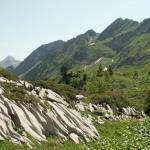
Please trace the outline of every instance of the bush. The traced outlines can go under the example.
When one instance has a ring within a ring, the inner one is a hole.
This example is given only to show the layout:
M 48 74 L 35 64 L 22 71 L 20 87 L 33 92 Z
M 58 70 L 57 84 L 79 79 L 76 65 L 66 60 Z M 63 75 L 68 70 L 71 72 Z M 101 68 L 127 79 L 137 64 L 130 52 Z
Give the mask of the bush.
M 90 94 L 97 93 L 103 93 L 109 86 L 110 85 L 105 82 L 106 81 L 100 80 L 96 79 L 98 80 L 94 80 L 90 82 L 87 82 L 85 86 L 84 85 L 84 89 Z
M 106 92 L 102 94 L 96 94 L 95 96 L 95 94 L 90 97 L 90 98 L 92 101 L 92 103 L 98 104 L 102 104 L 106 103 L 104 104 L 108 104 L 115 110 L 117 108 L 119 108 L 121 111 L 122 107 L 130 106 L 129 105 L 129 104 L 127 100 L 122 96 L 120 95 L 122 94 L 112 91 L 108 92 Z
M 18 77 L 15 75 L 5 70 L 0 68 L 0 76 L 4 77 L 10 80 L 16 80 L 14 81 L 18 80 Z

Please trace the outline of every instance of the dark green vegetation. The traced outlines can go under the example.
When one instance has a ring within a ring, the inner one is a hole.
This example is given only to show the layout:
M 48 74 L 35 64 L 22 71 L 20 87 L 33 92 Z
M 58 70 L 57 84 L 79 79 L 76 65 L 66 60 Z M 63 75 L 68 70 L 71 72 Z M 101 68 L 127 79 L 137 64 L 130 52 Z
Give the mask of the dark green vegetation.
M 109 66 L 107 71 L 104 71 L 104 67 L 100 64 L 100 65 L 96 67 L 90 71 L 76 71 L 72 72 L 68 71 L 63 72 L 62 76 L 59 81 L 57 77 L 58 82 L 60 82 L 68 84 L 74 87 L 83 91 L 86 96 L 87 97 L 86 102 L 90 103 L 94 103 L 98 104 L 107 103 L 114 108 L 116 107 L 120 108 L 130 106 L 134 107 L 139 110 L 145 110 L 145 112 L 148 112 L 147 109 L 150 109 L 149 105 L 149 101 L 150 83 L 150 78 L 149 67 L 150 65 L 145 66 L 142 68 L 131 67 L 129 68 L 125 67 L 114 69 Z
M 14 81 L 18 80 L 18 77 L 15 75 L 9 72 L 4 69 L 0 68 L 0 76 L 7 78 L 9 80 L 16 80 Z
M 98 130 L 101 136 L 101 138 L 97 141 L 90 142 L 85 144 L 76 144 L 71 141 L 64 141 L 61 139 L 57 137 L 51 136 L 48 138 L 48 142 L 40 144 L 35 143 L 34 147 L 33 145 L 33 150 L 85 150 L 89 149 L 104 150 L 108 149 L 117 150 L 144 150 L 142 149 L 149 150 L 150 148 L 150 120 L 148 119 L 142 122 L 137 120 L 131 119 L 124 121 L 109 121 L 107 122 L 103 125 L 98 125 L 96 124 Z M 0 144 L 1 145 L 0 150 L 15 150 L 13 149 L 20 150 L 28 150 L 27 146 L 21 146 L 9 143 L 10 142 L 5 141 L 1 141 Z

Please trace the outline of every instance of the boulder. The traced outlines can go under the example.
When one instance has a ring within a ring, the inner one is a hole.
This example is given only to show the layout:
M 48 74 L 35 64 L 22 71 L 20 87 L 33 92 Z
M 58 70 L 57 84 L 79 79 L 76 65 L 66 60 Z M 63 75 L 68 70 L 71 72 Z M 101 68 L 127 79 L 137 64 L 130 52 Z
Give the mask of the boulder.
M 3 77 L 0 77 L 0 82 L 7 82 L 7 79 Z
M 44 87 L 43 89 L 42 87 L 39 92 L 39 97 L 42 99 L 44 99 L 46 94 L 45 91 Z
M 90 112 L 94 112 L 94 109 L 91 103 L 89 105 L 89 110 Z
M 102 117 L 98 116 L 96 121 L 98 122 L 96 123 L 103 124 L 104 124 L 104 121 L 100 118 Z
M 75 143 L 79 144 L 80 142 L 79 136 L 77 134 L 73 133 L 72 132 L 69 136 L 71 140 L 72 139 Z
M 85 107 L 83 106 L 86 105 L 82 102 L 80 102 L 75 105 L 75 106 L 78 111 L 83 111 L 81 112 L 85 111 Z
M 82 95 L 76 95 L 76 99 L 79 100 L 84 100 L 86 98 Z

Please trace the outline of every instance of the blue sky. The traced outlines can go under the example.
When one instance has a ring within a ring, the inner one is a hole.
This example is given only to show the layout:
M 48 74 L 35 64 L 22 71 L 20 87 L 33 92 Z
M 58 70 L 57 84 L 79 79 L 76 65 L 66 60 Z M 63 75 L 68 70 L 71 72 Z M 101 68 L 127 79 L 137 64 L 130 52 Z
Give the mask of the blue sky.
M 141 21 L 146 18 L 150 18 L 150 0 L 0 0 L 0 60 L 9 55 L 13 56 L 18 59 L 23 60 L 27 56 L 34 50 L 42 44 L 48 43 L 60 39 L 67 40 L 77 35 L 85 32 L 89 29 L 93 29 L 97 32 L 100 32 L 116 19 L 120 17 L 125 18 L 129 18 L 134 20 Z

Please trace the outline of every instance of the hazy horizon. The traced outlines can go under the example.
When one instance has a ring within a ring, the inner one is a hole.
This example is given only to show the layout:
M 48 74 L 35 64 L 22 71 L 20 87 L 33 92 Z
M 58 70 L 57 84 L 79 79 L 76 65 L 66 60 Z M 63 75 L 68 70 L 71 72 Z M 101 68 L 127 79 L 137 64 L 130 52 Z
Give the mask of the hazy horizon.
M 34 50 L 38 47 L 43 44 L 49 43 L 53 41 L 60 40 L 67 40 L 85 32 L 90 29 L 92 29 L 98 33 L 102 32 L 105 28 L 115 20 L 120 17 L 124 19 L 127 18 L 135 20 L 140 22 L 144 19 L 149 18 L 150 11 L 149 9 L 150 1 L 146 0 L 141 1 L 133 0 L 132 1 L 128 0 L 124 1 L 118 0 L 101 0 L 82 0 L 82 2 L 79 0 L 74 1 L 66 0 L 59 1 L 57 0 L 27 0 L 22 2 L 18 0 L 11 0 L 13 1 L 6 0 L 4 1 L 0 0 L 0 10 L 1 18 L 0 22 L 1 26 L 0 31 L 0 48 L 1 52 L 0 59 L 1 60 L 8 56 L 12 56 L 19 60 L 22 60 L 30 54 Z

